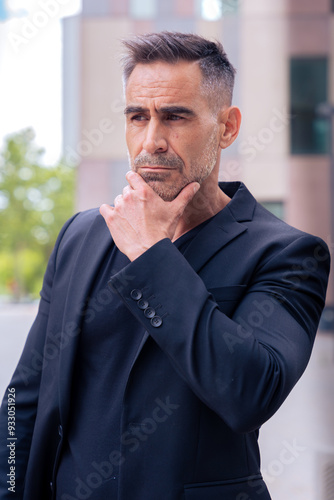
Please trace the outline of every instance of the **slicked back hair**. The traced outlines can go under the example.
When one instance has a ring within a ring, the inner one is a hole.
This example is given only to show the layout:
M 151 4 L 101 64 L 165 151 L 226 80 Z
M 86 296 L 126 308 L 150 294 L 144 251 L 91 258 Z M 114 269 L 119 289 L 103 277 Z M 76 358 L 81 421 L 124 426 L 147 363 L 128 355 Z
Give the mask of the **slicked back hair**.
M 123 82 L 125 87 L 132 72 L 137 64 L 148 64 L 160 61 L 172 64 L 182 61 L 198 61 L 199 66 L 202 73 L 203 81 L 202 80 L 203 89 L 213 110 L 216 111 L 224 105 L 231 105 L 232 99 L 235 73 L 235 69 L 229 61 L 221 43 L 217 41 L 210 41 L 196 34 L 163 31 L 165 32 L 151 33 L 144 35 L 138 35 L 129 39 L 123 40 L 123 44 L 128 52 L 122 57 L 123 73 Z

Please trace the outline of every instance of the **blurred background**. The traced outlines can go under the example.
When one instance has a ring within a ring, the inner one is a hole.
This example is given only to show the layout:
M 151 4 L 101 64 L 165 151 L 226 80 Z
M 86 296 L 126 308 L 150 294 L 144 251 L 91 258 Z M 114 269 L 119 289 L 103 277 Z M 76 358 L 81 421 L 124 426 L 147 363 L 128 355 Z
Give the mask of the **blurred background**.
M 263 205 L 288 223 L 324 239 L 332 251 L 334 247 L 334 161 L 333 148 L 334 84 L 334 0 L 168 0 L 0 0 L 0 378 L 0 389 L 3 393 L 15 366 L 37 307 L 36 303 L 47 260 L 60 227 L 74 212 L 112 201 L 126 183 L 124 177 L 128 167 L 124 135 L 123 101 L 120 63 L 121 39 L 132 34 L 166 30 L 194 32 L 221 40 L 237 72 L 234 103 L 242 109 L 243 121 L 239 138 L 222 156 L 220 180 L 242 180 Z M 263 461 L 263 473 L 274 500 L 334 500 L 334 298 L 333 273 L 330 280 L 326 306 L 310 363 L 303 377 L 277 414 L 262 428 L 260 441 Z

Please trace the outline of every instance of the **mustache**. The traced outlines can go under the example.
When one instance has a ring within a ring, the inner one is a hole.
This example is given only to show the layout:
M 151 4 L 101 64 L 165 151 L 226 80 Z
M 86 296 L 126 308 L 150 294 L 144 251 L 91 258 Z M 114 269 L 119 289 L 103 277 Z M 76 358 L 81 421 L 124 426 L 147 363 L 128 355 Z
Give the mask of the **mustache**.
M 179 156 L 175 155 L 161 153 L 156 155 L 151 155 L 146 153 L 146 154 L 139 155 L 135 158 L 133 163 L 135 167 L 146 166 L 158 166 L 169 167 L 177 169 L 182 171 L 184 167 L 184 162 Z

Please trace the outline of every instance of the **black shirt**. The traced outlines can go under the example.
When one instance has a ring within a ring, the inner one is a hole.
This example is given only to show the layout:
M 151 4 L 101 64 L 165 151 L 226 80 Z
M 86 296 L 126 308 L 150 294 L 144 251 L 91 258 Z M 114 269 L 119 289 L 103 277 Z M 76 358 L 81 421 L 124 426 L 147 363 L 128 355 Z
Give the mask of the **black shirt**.
M 70 420 L 60 461 L 56 481 L 56 500 L 71 500 L 82 499 L 99 500 L 103 499 L 118 500 L 118 487 L 119 467 L 121 463 L 120 449 L 121 431 L 120 426 L 125 385 L 145 331 L 144 327 L 133 317 L 118 295 L 109 288 L 107 283 L 111 275 L 115 274 L 129 264 L 130 260 L 113 245 L 110 253 L 101 265 L 85 308 L 82 331 L 79 341 L 72 390 Z M 183 253 L 199 231 L 209 221 L 206 221 L 174 241 L 175 246 Z

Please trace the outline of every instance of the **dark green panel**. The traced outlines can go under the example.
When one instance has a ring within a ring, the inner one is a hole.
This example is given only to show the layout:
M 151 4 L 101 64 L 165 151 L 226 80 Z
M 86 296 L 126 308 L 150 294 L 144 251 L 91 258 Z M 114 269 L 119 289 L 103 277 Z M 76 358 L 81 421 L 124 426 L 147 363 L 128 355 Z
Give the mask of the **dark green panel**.
M 291 154 L 327 154 L 329 150 L 329 121 L 325 118 L 319 117 L 316 110 L 319 104 L 327 102 L 328 96 L 328 59 L 324 57 L 316 58 L 293 58 L 290 62 L 290 101 L 291 123 L 290 134 Z
M 260 203 L 263 204 L 261 205 L 272 213 L 277 217 L 283 220 L 284 220 L 285 216 L 284 211 L 284 206 L 283 202 L 279 201 L 273 202 L 274 201 L 270 201 L 266 202 L 264 201 Z

